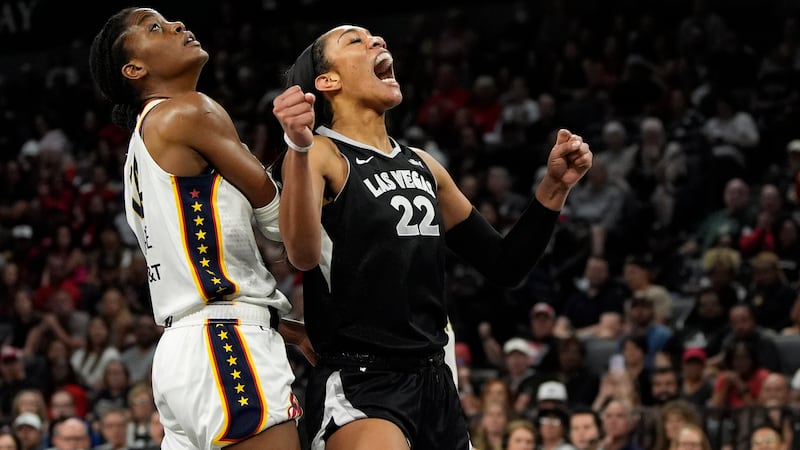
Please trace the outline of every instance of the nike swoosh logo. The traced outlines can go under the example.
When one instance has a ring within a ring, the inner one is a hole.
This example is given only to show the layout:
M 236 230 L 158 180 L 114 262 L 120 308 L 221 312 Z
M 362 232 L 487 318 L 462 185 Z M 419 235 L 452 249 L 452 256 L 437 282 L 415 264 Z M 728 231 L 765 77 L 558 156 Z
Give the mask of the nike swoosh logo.
M 413 159 L 409 159 L 409 162 L 412 164 L 416 165 L 420 167 L 424 167 L 424 165 L 420 161 Z
M 361 159 L 357 157 L 356 157 L 355 161 L 357 164 L 362 165 L 367 163 L 375 157 L 371 156 L 365 159 Z

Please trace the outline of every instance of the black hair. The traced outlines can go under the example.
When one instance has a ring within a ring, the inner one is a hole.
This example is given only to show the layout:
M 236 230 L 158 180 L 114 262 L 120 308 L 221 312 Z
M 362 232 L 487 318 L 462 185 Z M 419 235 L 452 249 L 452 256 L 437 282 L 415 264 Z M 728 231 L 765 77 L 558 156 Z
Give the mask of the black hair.
M 657 367 L 652 370 L 650 374 L 651 381 L 658 375 L 667 374 L 671 374 L 675 376 L 677 382 L 680 382 L 680 377 L 678 371 L 673 367 Z
M 304 93 L 313 93 L 316 97 L 314 105 L 315 120 L 314 129 L 318 126 L 323 125 L 330 126 L 332 119 L 332 112 L 320 91 L 316 89 L 315 84 L 316 77 L 330 69 L 331 63 L 325 58 L 324 51 L 324 35 L 317 38 L 312 44 L 305 48 L 295 61 L 284 74 L 284 87 L 287 88 L 298 84 Z
M 751 370 L 754 371 L 760 367 L 760 363 L 757 346 L 752 340 L 745 338 L 736 338 L 724 347 L 724 352 L 723 361 L 727 369 L 732 370 L 733 366 L 733 358 L 737 350 L 741 349 L 746 351 L 751 359 Z
M 135 127 L 136 117 L 141 108 L 142 103 L 136 90 L 122 77 L 120 70 L 127 61 L 129 56 L 124 44 L 124 34 L 128 27 L 127 20 L 129 15 L 138 8 L 130 7 L 119 11 L 109 18 L 94 38 L 90 48 L 89 63 L 91 75 L 96 85 L 105 98 L 114 104 L 112 112 L 112 122 L 120 127 L 131 130 Z
M 563 432 L 565 437 L 568 435 L 569 427 L 569 421 L 570 415 L 564 408 L 560 407 L 549 407 L 547 408 L 541 408 L 536 412 L 535 419 L 536 419 L 535 424 L 537 427 L 541 424 L 539 422 L 540 418 L 556 416 L 561 422 Z
M 600 415 L 597 411 L 592 408 L 588 406 L 579 406 L 572 409 L 569 413 L 569 422 L 566 427 L 568 431 L 571 427 L 571 420 L 574 416 L 581 415 L 590 415 L 598 431 L 598 439 L 603 439 L 603 432 L 602 421 Z
M 746 302 L 739 302 L 731 306 L 730 310 L 735 309 L 743 309 L 747 311 L 751 318 L 755 320 L 757 313 L 755 306 L 753 304 Z
M 578 348 L 581 358 L 585 358 L 587 355 L 586 343 L 574 334 L 568 336 L 559 340 L 557 344 L 559 351 L 566 346 L 571 344 L 576 346 Z
M 312 132 L 320 125 L 330 126 L 332 119 L 332 112 L 322 93 L 315 87 L 315 78 L 329 69 L 331 65 L 324 55 L 324 41 L 321 36 L 304 49 L 294 62 L 283 74 L 283 80 L 284 90 L 297 84 L 304 93 L 311 93 L 315 94 L 314 110 L 315 122 L 312 128 Z M 282 175 L 282 167 L 287 149 L 283 149 L 268 168 L 279 188 L 282 189 L 283 180 Z
M 648 352 L 648 346 L 647 339 L 646 335 L 638 333 L 632 333 L 623 337 L 622 341 L 624 350 L 624 343 L 629 342 L 633 344 L 638 348 L 646 355 Z

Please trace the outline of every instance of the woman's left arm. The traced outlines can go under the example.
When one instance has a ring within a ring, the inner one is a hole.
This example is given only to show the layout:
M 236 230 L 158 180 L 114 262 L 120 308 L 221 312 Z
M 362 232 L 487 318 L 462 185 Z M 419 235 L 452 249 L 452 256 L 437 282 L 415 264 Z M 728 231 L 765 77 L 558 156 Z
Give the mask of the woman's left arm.
M 557 218 L 570 190 L 591 167 L 592 154 L 581 138 L 561 129 L 556 143 L 549 156 L 547 173 L 537 188 L 535 197 L 506 236 L 502 236 L 483 218 L 459 189 L 450 175 L 434 158 L 423 152 L 418 152 L 431 169 L 437 181 L 439 201 L 446 231 L 447 245 L 492 281 L 504 286 L 514 286 L 520 282 L 539 260 L 550 240 Z

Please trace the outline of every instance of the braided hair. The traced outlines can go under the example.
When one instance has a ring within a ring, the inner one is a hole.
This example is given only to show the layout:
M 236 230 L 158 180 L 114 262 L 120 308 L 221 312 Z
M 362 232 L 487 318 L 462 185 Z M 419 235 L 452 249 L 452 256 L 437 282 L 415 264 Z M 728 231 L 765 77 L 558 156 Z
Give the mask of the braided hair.
M 101 30 L 94 38 L 90 49 L 89 64 L 92 77 L 96 85 L 104 96 L 114 104 L 112 112 L 112 122 L 118 126 L 132 131 L 135 126 L 136 117 L 142 106 L 142 102 L 136 90 L 121 75 L 120 70 L 128 60 L 129 56 L 124 44 L 124 35 L 128 27 L 127 21 L 128 16 L 138 8 L 130 7 L 121 10 L 108 19 Z

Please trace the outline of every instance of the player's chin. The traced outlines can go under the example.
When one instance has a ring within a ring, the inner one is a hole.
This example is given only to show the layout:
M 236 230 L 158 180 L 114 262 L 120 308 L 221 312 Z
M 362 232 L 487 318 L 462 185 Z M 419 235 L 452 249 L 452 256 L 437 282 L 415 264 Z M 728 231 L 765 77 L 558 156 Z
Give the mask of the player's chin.
M 387 110 L 399 105 L 403 99 L 402 91 L 398 88 L 396 89 L 387 90 L 384 96 L 382 96 L 382 102 Z
M 396 106 L 400 104 L 402 102 L 403 98 L 403 97 L 402 93 L 398 90 L 395 95 L 392 96 L 392 101 L 393 105 L 391 106 Z

